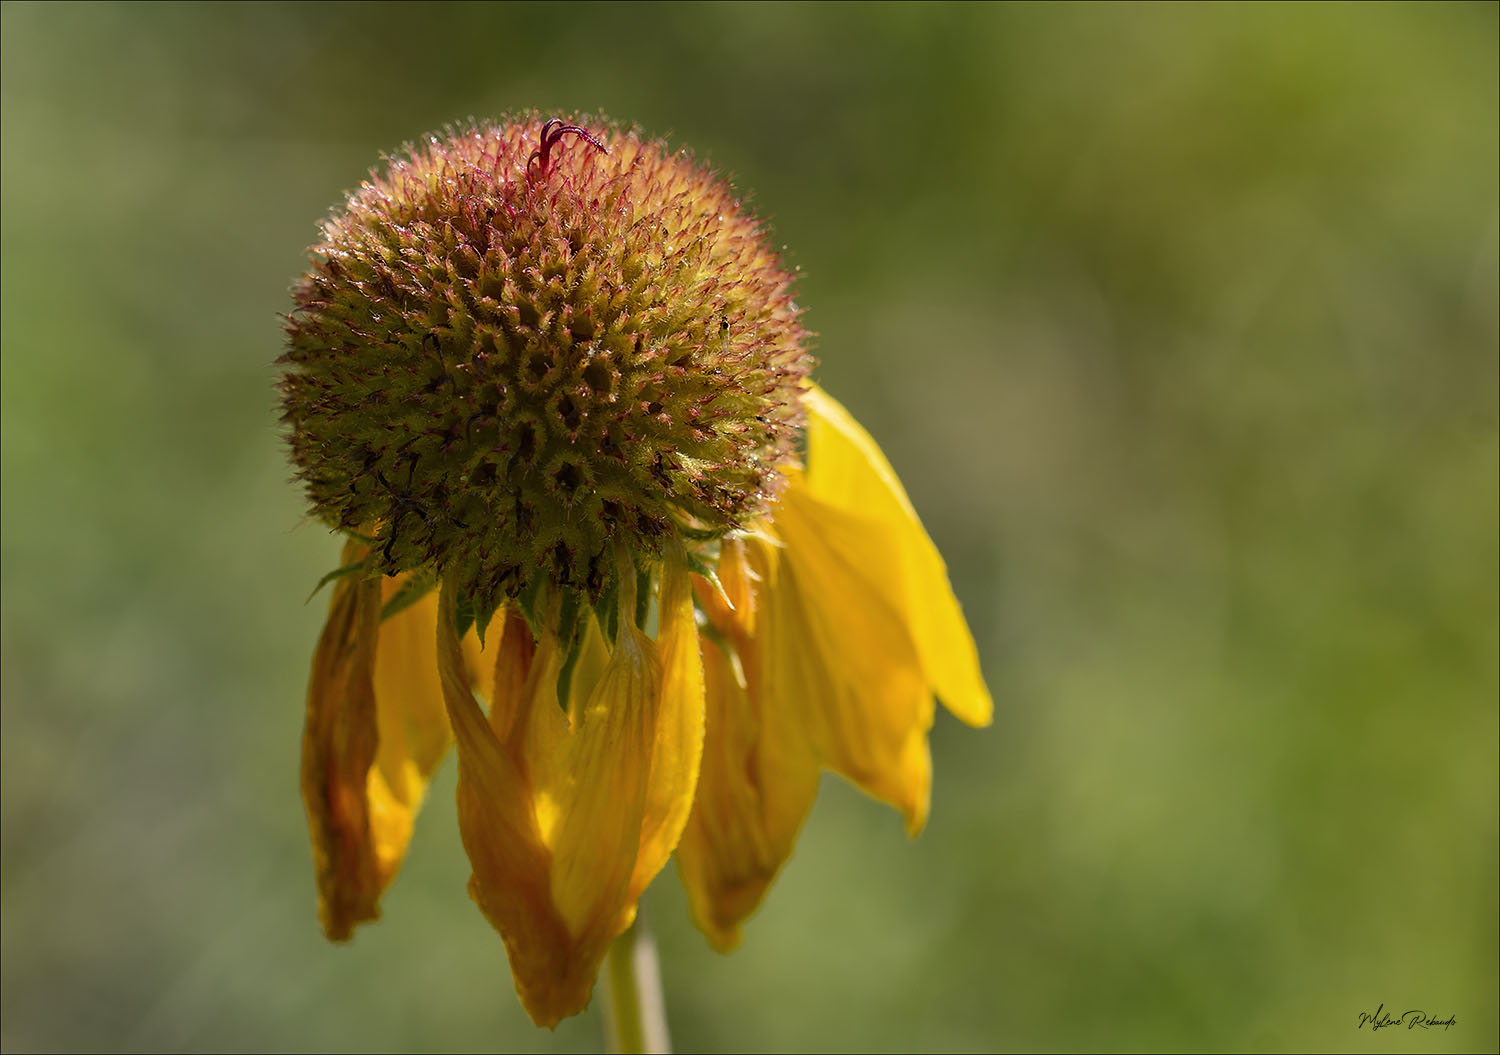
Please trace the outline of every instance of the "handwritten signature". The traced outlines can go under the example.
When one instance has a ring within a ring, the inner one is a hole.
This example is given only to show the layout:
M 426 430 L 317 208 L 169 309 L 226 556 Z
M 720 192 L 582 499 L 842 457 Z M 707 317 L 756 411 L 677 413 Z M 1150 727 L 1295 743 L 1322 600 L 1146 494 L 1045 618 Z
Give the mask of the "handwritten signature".
M 1456 1020 L 1452 1014 L 1443 1020 L 1420 1010 L 1408 1010 L 1396 1017 L 1386 1011 L 1382 1002 L 1374 1012 L 1360 1012 L 1357 1028 L 1362 1029 L 1367 1026 L 1373 1031 L 1396 1026 L 1403 1026 L 1409 1030 L 1420 1028 L 1427 1029 L 1441 1027 L 1445 1030 L 1454 1027 Z

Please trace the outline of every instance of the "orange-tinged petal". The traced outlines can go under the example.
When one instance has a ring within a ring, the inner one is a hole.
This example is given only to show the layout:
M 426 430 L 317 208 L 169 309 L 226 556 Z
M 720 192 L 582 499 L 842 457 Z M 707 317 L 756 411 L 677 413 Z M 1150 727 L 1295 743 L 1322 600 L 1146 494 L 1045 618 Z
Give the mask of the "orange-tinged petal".
M 329 617 L 315 653 L 304 736 L 303 789 L 317 866 L 322 923 L 330 939 L 348 940 L 356 924 L 379 917 L 379 900 L 403 861 L 428 782 L 451 739 L 437 679 L 433 639 L 437 598 L 432 594 L 383 621 L 380 606 L 405 586 L 406 576 L 369 580 L 357 574 L 343 577 L 334 588 Z M 345 565 L 361 560 L 368 548 L 351 539 L 342 554 Z M 477 658 L 477 639 L 466 640 L 466 655 Z
M 677 850 L 679 870 L 690 900 L 694 921 L 717 950 L 727 953 L 740 943 L 742 923 L 755 911 L 779 870 L 790 855 L 801 826 L 815 798 L 818 784 L 818 763 L 809 740 L 786 722 L 763 723 L 757 713 L 762 700 L 752 701 L 746 687 L 739 683 L 726 656 L 716 645 L 705 643 L 703 653 L 707 685 L 708 718 L 703 760 L 692 813 Z
M 487 633 L 494 658 L 493 676 L 491 682 L 489 724 L 496 737 L 503 743 L 510 742 L 513 728 L 526 717 L 525 688 L 532 671 L 535 648 L 528 624 L 520 612 L 508 605 L 498 610 Z
M 459 754 L 458 808 L 460 830 L 473 870 L 469 885 L 470 895 L 505 942 L 518 995 L 535 1022 L 549 1027 L 585 1007 L 597 968 L 573 956 L 574 941 L 552 904 L 550 873 L 551 855 L 540 836 L 531 804 L 531 791 L 512 746 L 525 736 L 520 720 L 528 701 L 506 695 L 525 691 L 526 677 L 496 678 L 494 707 L 512 716 L 506 742 L 502 742 L 479 707 L 464 677 L 463 657 L 454 622 L 456 603 L 451 585 L 443 583 L 437 630 L 439 675 Z M 505 648 L 505 637 L 512 638 L 510 656 L 523 656 L 527 650 L 516 647 L 517 625 L 507 620 L 499 647 Z
M 926 744 L 933 713 L 932 696 L 900 605 L 901 592 L 885 573 L 892 546 L 888 531 L 813 498 L 794 469 L 775 519 L 784 545 L 776 588 L 770 592 L 764 662 L 772 697 L 806 709 L 815 743 L 825 763 L 874 796 L 902 810 L 910 832 L 919 831 L 926 819 L 930 790 L 930 765 Z
M 326 622 L 315 651 L 309 685 L 302 753 L 301 788 L 310 828 L 319 894 L 319 914 L 325 934 L 332 940 L 348 941 L 356 924 L 379 917 L 378 902 L 384 886 L 371 835 L 366 787 L 378 747 L 374 680 L 375 638 L 379 620 L 380 588 L 377 580 L 348 577 L 337 582 Z
M 748 562 L 746 540 L 732 535 L 721 542 L 719 561 L 716 573 L 720 588 L 715 589 L 702 579 L 697 580 L 695 593 L 699 604 L 713 626 L 722 634 L 744 636 L 753 634 L 755 629 L 756 595 L 756 577 Z
M 763 545 L 759 539 L 748 542 L 744 539 L 733 537 L 724 540 L 722 544 L 718 574 L 726 596 L 733 607 L 738 631 L 749 636 L 755 632 L 755 587 L 758 577 L 751 567 L 751 561 L 747 551 L 749 546 L 759 543 Z
M 719 647 L 705 641 L 702 650 L 708 709 L 701 770 L 691 815 L 677 851 L 679 870 L 691 903 L 694 920 L 717 950 L 727 952 L 739 944 L 742 923 L 758 906 L 773 879 L 793 849 L 798 832 L 814 800 L 818 784 L 818 760 L 798 702 L 769 695 L 758 658 L 760 642 L 741 633 L 734 639 L 740 666 Z M 753 537 L 736 545 L 737 553 L 728 559 L 742 564 L 747 589 L 751 579 L 766 589 L 774 580 L 777 550 Z M 729 549 L 721 553 L 721 577 Z M 747 608 L 736 598 L 736 610 Z
M 891 532 L 893 565 L 882 574 L 898 576 L 903 593 L 902 612 L 909 624 L 927 677 L 948 710 L 970 725 L 985 726 L 992 720 L 993 704 L 982 677 L 973 638 L 952 591 L 945 564 L 919 520 L 902 485 L 876 443 L 843 406 L 814 385 L 803 397 L 808 411 L 808 467 L 806 485 L 812 496 L 836 508 L 878 522 Z

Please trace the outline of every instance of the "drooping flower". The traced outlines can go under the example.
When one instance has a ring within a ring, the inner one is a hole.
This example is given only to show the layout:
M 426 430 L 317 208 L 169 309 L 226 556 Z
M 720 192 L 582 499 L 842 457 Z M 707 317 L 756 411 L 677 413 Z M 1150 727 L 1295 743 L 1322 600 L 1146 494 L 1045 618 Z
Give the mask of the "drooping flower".
M 698 925 L 717 948 L 730 948 L 791 850 L 825 767 L 899 809 L 914 834 L 927 817 L 934 694 L 964 722 L 988 724 L 992 706 L 944 566 L 883 455 L 847 412 L 808 380 L 810 361 L 787 274 L 729 188 L 689 156 L 598 119 L 541 122 L 535 115 L 434 135 L 372 176 L 327 221 L 294 297 L 280 390 L 292 455 L 315 515 L 347 537 L 309 687 L 302 773 L 325 933 L 337 941 L 379 914 L 379 900 L 401 864 L 427 783 L 451 741 L 458 747 L 460 831 L 473 868 L 469 892 L 506 944 L 518 993 L 535 1022 L 549 1026 L 586 1006 L 603 955 L 633 919 L 638 898 L 675 851 Z

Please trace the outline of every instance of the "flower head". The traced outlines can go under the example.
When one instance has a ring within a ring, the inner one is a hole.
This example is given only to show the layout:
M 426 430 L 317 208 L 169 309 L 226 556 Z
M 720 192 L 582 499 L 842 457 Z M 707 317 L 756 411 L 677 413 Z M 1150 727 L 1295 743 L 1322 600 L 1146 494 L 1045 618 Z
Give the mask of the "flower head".
M 296 288 L 282 393 L 295 461 L 316 515 L 346 532 L 377 525 L 375 568 L 389 574 L 441 566 L 481 612 L 524 595 L 534 608 L 554 589 L 597 604 L 615 582 L 618 552 L 656 560 L 673 537 L 727 532 L 765 514 L 792 457 L 808 360 L 787 276 L 727 187 L 686 156 L 591 120 L 589 126 L 523 121 L 434 136 L 361 187 L 326 224 L 313 269 Z
M 427 782 L 450 742 L 458 745 L 460 830 L 474 869 L 469 892 L 506 943 L 518 992 L 535 1021 L 549 1026 L 585 1007 L 604 951 L 632 921 L 638 896 L 676 850 L 698 924 L 717 947 L 729 949 L 791 849 L 825 766 L 900 809 L 914 833 L 926 819 L 933 692 L 965 722 L 987 724 L 991 704 L 943 565 L 883 455 L 845 410 L 809 382 L 806 342 L 787 274 L 729 188 L 690 157 L 600 119 L 526 116 L 431 137 L 372 176 L 329 218 L 294 297 L 280 391 L 293 459 L 315 515 L 348 538 L 309 686 L 302 774 L 326 934 L 340 940 L 371 918 L 402 859 Z

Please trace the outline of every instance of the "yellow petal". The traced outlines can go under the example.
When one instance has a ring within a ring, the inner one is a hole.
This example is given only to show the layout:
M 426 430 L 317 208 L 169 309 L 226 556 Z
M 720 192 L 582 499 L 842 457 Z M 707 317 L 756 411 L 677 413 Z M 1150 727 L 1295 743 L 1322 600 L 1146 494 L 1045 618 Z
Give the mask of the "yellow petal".
M 548 1026 L 586 1007 L 597 971 L 611 943 L 634 919 L 636 899 L 674 847 L 691 801 L 702 728 L 702 689 L 687 572 L 679 566 L 664 578 L 660 643 L 649 639 L 627 621 L 613 650 L 606 649 L 591 616 L 575 673 L 570 718 L 559 705 L 556 686 L 561 660 L 555 637 L 546 630 L 534 648 L 524 619 L 511 610 L 500 620 L 491 712 L 487 720 L 463 680 L 463 660 L 452 623 L 456 603 L 446 583 L 438 625 L 439 670 L 460 757 L 459 824 L 474 869 L 470 893 L 505 940 L 518 993 L 536 1023 Z
M 554 847 L 553 898 L 563 919 L 574 935 L 599 934 L 608 943 L 629 924 L 620 918 L 639 848 L 659 698 L 660 670 L 654 643 L 630 624 L 623 626 L 609 663 L 584 708 L 570 739 L 567 766 L 572 783 Z
M 702 649 L 708 711 L 700 775 L 692 811 L 677 851 L 679 872 L 690 899 L 694 921 L 717 950 L 726 952 L 738 945 L 743 921 L 757 908 L 768 887 L 791 852 L 799 830 L 815 798 L 818 784 L 818 762 L 797 701 L 768 696 L 759 660 L 759 642 L 745 633 L 736 637 L 740 668 L 718 646 L 705 642 Z M 752 581 L 768 589 L 774 577 L 776 550 L 752 538 L 737 546 L 734 556 L 721 555 L 721 578 L 727 559 L 740 564 L 745 574 L 725 577 L 726 589 L 731 579 L 741 579 L 747 592 Z M 735 598 L 737 612 L 750 608 Z
M 902 609 L 903 593 L 887 574 L 893 543 L 884 526 L 846 513 L 813 497 L 793 469 L 775 521 L 784 544 L 776 588 L 770 591 L 764 663 L 770 692 L 787 706 L 805 708 L 816 745 L 825 763 L 872 795 L 902 810 L 912 834 L 924 825 L 929 802 L 931 769 L 925 740 L 932 721 L 932 696 Z
M 580 713 L 606 669 L 610 658 L 610 651 L 594 615 L 590 612 L 585 617 L 585 623 L 572 676 L 566 713 L 573 715 Z
M 804 396 L 808 414 L 808 458 L 807 487 L 813 496 L 839 510 L 877 521 L 891 530 L 896 564 L 885 572 L 897 576 L 904 595 L 902 610 L 916 642 L 926 676 L 949 711 L 970 725 L 989 725 L 994 707 L 981 673 L 974 641 L 950 585 L 945 565 L 918 518 L 898 478 L 872 438 L 838 402 L 814 385 Z
M 661 870 L 677 845 L 692 807 L 702 752 L 705 721 L 705 688 L 690 576 L 681 558 L 665 561 L 659 595 L 659 627 L 657 649 L 661 664 L 660 694 L 651 755 L 649 782 L 640 835 L 640 847 L 629 889 L 630 900 L 634 901 Z
M 382 886 L 388 885 L 403 860 L 429 781 L 452 741 L 438 676 L 435 649 L 437 594 L 430 594 L 380 623 L 374 670 L 378 741 L 375 766 L 370 770 L 367 789 L 371 830 Z M 386 601 L 402 587 L 401 577 L 385 579 L 382 592 Z M 477 649 L 477 640 L 465 642 Z

